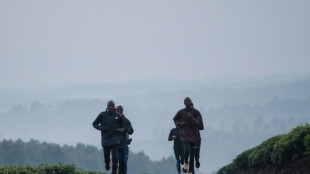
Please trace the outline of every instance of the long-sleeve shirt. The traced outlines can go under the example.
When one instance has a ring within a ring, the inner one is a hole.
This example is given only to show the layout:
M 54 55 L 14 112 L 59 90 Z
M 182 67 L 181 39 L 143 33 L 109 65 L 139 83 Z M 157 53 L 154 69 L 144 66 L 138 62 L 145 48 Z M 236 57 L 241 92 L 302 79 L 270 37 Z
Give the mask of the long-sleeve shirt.
M 203 130 L 204 128 L 202 117 L 199 111 L 196 109 L 192 107 L 188 108 L 186 108 L 179 110 L 176 114 L 173 119 L 175 123 L 176 126 L 180 128 L 180 132 L 181 138 L 182 141 L 197 142 L 199 138 L 199 130 Z

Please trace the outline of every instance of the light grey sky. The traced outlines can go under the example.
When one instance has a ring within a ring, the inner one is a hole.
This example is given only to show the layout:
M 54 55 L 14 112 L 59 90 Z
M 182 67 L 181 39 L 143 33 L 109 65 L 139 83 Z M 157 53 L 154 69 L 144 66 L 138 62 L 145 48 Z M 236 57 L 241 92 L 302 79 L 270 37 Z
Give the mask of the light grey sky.
M 301 73 L 310 73 L 310 0 L 304 0 L 216 0 L 212 1 L 202 0 L 193 1 L 185 0 L 164 0 L 148 1 L 144 0 L 116 1 L 95 0 L 89 1 L 71 0 L 30 0 L 26 1 L 18 0 L 0 0 L 0 88 L 7 88 L 41 86 L 74 83 L 91 83 L 114 82 L 124 80 L 162 78 L 169 78 L 182 80 L 197 79 L 209 76 L 236 75 L 259 75 Z

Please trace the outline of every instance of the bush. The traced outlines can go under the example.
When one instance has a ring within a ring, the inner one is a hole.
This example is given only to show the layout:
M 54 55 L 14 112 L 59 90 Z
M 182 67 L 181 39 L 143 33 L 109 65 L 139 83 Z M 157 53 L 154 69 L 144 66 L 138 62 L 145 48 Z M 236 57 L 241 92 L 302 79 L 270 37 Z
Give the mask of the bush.
M 233 164 L 228 164 L 230 165 L 227 165 L 220 169 L 217 173 L 218 174 L 233 174 L 235 169 Z
M 218 174 L 232 173 L 237 169 L 244 169 L 252 167 L 265 167 L 273 164 L 278 165 L 282 165 L 301 158 L 305 156 L 310 154 L 310 125 L 306 124 L 305 126 L 299 126 L 293 129 L 288 134 L 275 136 L 265 141 L 258 146 L 248 150 L 242 153 L 235 158 L 231 164 L 225 166 L 219 170 Z
M 303 143 L 305 147 L 306 150 L 305 155 L 306 155 L 310 154 L 310 134 L 307 134 L 304 139 L 303 141 L 305 142 Z
M 233 161 L 234 167 L 232 168 L 245 168 L 249 167 L 249 157 L 250 155 L 254 149 L 255 148 L 251 149 L 250 149 L 242 153 L 236 157 Z
M 35 167 L 27 166 L 21 166 L 23 165 L 17 166 L 5 166 L 0 168 L 0 173 L 3 174 L 105 174 L 101 172 L 85 171 L 76 168 L 75 165 L 61 164 L 57 164 L 59 165 L 40 165 Z
M 281 165 L 288 162 L 293 161 L 300 158 L 304 156 L 306 149 L 303 142 L 305 137 L 309 134 L 310 134 L 310 128 L 309 124 L 306 124 L 306 126 L 299 126 L 295 128 L 289 133 L 284 136 L 282 136 L 276 144 L 273 152 L 271 156 L 271 161 L 273 164 L 277 164 Z
M 271 155 L 273 152 L 275 148 L 275 145 L 283 135 L 279 135 L 271 138 L 265 141 L 260 145 L 253 149 L 253 150 L 249 155 L 249 163 L 248 167 L 252 166 L 254 167 L 258 166 L 267 165 L 271 163 Z

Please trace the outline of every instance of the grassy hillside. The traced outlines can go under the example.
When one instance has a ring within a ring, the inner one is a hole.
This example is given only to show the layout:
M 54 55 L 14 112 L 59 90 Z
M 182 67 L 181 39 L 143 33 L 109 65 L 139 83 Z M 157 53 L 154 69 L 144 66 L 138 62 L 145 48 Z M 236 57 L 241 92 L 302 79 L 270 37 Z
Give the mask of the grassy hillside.
M 279 135 L 271 138 L 265 141 L 259 145 L 244 152 L 239 155 L 234 159 L 232 163 L 225 166 L 218 171 L 218 174 L 231 174 L 244 169 L 254 168 L 258 169 L 261 168 L 265 168 L 269 166 L 282 166 L 284 167 L 297 160 L 310 155 L 310 124 L 305 124 L 297 127 L 293 129 L 287 134 Z
M 57 164 L 59 165 L 40 165 L 35 167 L 27 166 L 21 166 L 23 165 L 15 166 L 5 166 L 0 168 L 0 173 L 3 174 L 106 174 L 101 172 L 86 171 L 76 168 L 75 165 L 61 164 Z

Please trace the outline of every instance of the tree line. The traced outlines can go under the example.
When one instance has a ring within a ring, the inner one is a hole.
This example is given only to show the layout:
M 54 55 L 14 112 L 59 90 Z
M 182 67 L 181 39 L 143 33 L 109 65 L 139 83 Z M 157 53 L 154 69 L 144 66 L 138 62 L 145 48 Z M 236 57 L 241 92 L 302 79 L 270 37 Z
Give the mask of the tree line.
M 17 166 L 21 165 L 38 166 L 44 164 L 55 165 L 60 163 L 65 164 L 74 164 L 77 168 L 89 171 L 105 171 L 104 167 L 103 154 L 102 150 L 94 146 L 90 145 L 78 144 L 75 146 L 71 146 L 65 145 L 61 146 L 57 144 L 42 142 L 33 139 L 28 142 L 25 142 L 20 139 L 14 141 L 12 140 L 4 140 L 0 142 L 0 166 Z M 173 157 L 164 158 L 160 161 L 151 161 L 149 157 L 142 152 L 134 153 L 130 152 L 129 156 L 128 167 L 128 173 L 136 174 L 143 173 L 153 174 L 158 173 L 173 173 L 175 169 L 175 163 Z

